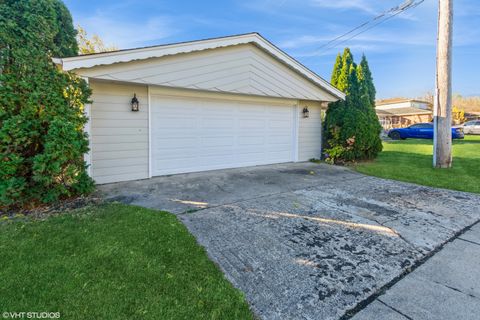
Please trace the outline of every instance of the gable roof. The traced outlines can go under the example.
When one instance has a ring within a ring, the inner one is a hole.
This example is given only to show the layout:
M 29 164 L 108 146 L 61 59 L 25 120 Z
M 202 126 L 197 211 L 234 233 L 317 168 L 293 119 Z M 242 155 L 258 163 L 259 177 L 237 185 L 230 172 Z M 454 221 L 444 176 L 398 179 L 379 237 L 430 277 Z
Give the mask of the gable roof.
M 393 104 L 402 103 L 406 102 L 423 103 L 431 105 L 431 103 L 427 101 L 415 99 L 405 98 L 392 98 L 388 99 L 385 99 L 376 101 L 376 106 L 379 106 Z
M 253 44 L 315 85 L 326 91 L 338 99 L 345 99 L 345 94 L 333 86 L 328 82 L 277 47 L 257 33 L 248 33 L 239 35 L 170 44 L 139 48 L 122 50 L 63 58 L 54 58 L 53 61 L 62 66 L 63 70 L 68 71 L 78 69 L 91 68 L 97 66 L 148 59 L 206 50 L 227 47 L 244 44 Z
M 398 116 L 419 115 L 430 115 L 434 113 L 430 110 L 428 110 L 412 107 L 404 107 L 400 108 L 394 108 L 386 110 L 384 109 L 376 109 L 376 112 L 378 116 Z

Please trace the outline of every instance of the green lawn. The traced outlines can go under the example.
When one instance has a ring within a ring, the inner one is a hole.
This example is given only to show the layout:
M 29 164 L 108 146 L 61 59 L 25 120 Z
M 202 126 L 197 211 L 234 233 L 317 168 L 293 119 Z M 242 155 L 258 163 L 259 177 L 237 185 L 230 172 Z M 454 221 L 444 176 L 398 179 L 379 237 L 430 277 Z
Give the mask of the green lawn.
M 60 216 L 51 217 L 43 221 L 28 219 L 20 221 L 0 220 L 0 312 L 11 311 L 61 312 L 61 319 L 253 319 L 242 293 L 234 289 L 182 224 L 172 214 L 136 207 L 117 204 L 109 204 L 69 212 Z
M 430 186 L 470 192 L 480 193 L 480 136 L 466 136 L 465 140 L 454 140 L 453 147 L 453 168 L 449 169 L 436 169 L 432 168 L 432 140 L 409 139 L 402 141 L 396 141 L 384 142 L 384 148 L 382 152 L 376 160 L 372 162 L 361 163 L 355 166 L 356 170 L 362 173 L 379 177 L 404 181 Z

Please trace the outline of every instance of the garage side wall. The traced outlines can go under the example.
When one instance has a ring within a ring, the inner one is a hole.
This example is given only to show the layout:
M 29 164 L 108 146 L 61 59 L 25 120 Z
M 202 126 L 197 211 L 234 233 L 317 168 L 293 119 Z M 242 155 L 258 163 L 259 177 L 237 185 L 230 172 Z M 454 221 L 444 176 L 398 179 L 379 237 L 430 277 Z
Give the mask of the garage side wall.
M 101 184 L 114 182 L 148 178 L 149 155 L 148 146 L 148 91 L 147 86 L 100 82 L 90 80 L 90 86 L 93 93 L 91 98 L 93 102 L 91 108 L 91 133 L 92 175 L 97 184 Z M 135 92 L 140 103 L 140 111 L 132 113 L 130 102 Z
M 319 102 L 315 101 L 307 102 L 309 101 L 300 101 L 298 110 L 299 114 L 298 145 L 298 161 L 307 161 L 313 158 L 319 159 L 321 155 L 322 132 L 321 113 L 321 106 Z M 309 112 L 309 118 L 303 118 L 303 110 L 307 105 Z

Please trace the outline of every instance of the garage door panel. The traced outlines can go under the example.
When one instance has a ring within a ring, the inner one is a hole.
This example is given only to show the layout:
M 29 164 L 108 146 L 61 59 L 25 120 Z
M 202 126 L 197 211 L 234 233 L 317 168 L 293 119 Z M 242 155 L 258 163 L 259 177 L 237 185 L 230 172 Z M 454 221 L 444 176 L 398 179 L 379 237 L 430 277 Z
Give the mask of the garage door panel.
M 285 148 L 281 149 L 280 147 L 280 149 L 276 149 L 270 150 L 269 151 L 267 154 L 267 158 L 273 156 L 274 158 L 287 159 L 291 157 L 290 150 L 291 149 Z
M 233 149 L 229 150 L 223 149 L 224 150 L 218 149 L 205 149 L 200 152 L 196 154 L 195 153 L 196 160 L 197 159 L 199 164 L 203 164 L 207 165 L 210 163 L 216 162 L 215 158 L 221 159 L 219 158 L 228 158 L 230 162 L 231 161 L 235 161 L 235 155 L 233 151 L 235 151 Z
M 246 104 L 238 103 L 236 104 L 241 107 L 238 110 L 239 115 L 247 115 L 245 116 L 251 117 L 252 115 L 256 115 L 256 116 L 264 114 L 267 112 L 267 106 L 265 106 L 257 104 Z
M 190 148 L 195 148 L 198 143 L 198 137 L 184 136 L 185 137 L 180 136 L 168 137 L 157 137 L 153 136 L 154 141 L 152 142 L 156 145 L 157 150 L 181 149 Z
M 194 168 L 197 163 L 194 158 L 179 158 L 174 161 L 167 159 L 157 160 L 152 164 L 157 168 L 154 174 L 159 175 L 173 173 L 189 172 L 188 168 Z
M 269 128 L 277 128 L 286 129 L 291 127 L 291 121 L 288 119 L 270 119 L 268 123 Z
M 287 150 L 287 152 L 276 152 L 278 153 L 273 152 L 269 153 L 267 159 L 266 158 L 266 163 L 273 163 L 274 161 L 278 162 L 278 159 L 282 159 L 284 160 L 279 162 L 287 162 L 290 154 Z
M 207 137 L 202 137 L 201 141 L 201 145 L 205 148 L 208 148 L 217 147 L 217 149 L 227 147 L 231 147 L 234 145 L 235 141 L 235 137 L 233 136 L 211 136 Z
M 152 165 L 153 175 L 159 175 L 238 167 L 283 162 L 293 161 L 293 106 L 286 106 L 264 105 L 257 103 L 241 103 L 229 101 L 215 101 L 154 97 L 152 101 Z
M 234 120 L 224 117 L 214 117 L 210 118 L 202 118 L 200 124 L 202 128 L 212 129 L 216 129 L 218 128 L 222 129 L 224 128 L 228 129 L 232 129 L 235 124 Z
M 290 141 L 286 141 L 292 136 L 281 134 L 283 135 L 278 134 L 280 135 L 271 135 L 266 138 L 266 146 L 268 147 L 272 145 L 279 144 L 283 144 L 281 145 L 287 144 L 290 149 L 291 149 L 292 145 Z
M 247 118 L 242 118 L 238 120 L 239 128 L 244 129 L 264 129 L 267 122 L 267 121 L 263 119 Z
M 195 158 L 197 155 L 193 153 L 191 148 L 185 148 L 181 147 L 183 148 L 171 149 L 163 149 L 159 151 L 158 156 L 160 156 L 162 160 L 163 159 L 173 160 L 187 158 Z
M 258 144 L 254 145 L 252 144 L 250 145 L 240 145 L 235 148 L 235 151 L 238 156 L 244 155 L 244 154 L 248 155 L 255 154 L 260 154 L 264 155 L 267 150 L 265 144 Z
M 290 126 L 288 127 L 281 127 L 283 128 L 277 127 L 271 127 L 267 128 L 269 134 L 267 135 L 271 136 L 275 136 L 278 135 L 285 136 L 285 135 L 292 136 L 287 134 L 289 133 L 284 131 L 289 130 L 289 127 L 292 127 Z
M 155 123 L 156 127 L 153 128 L 152 132 L 164 130 L 168 130 L 178 128 L 183 129 L 187 128 L 188 129 L 196 126 L 197 119 L 193 117 L 160 117 L 160 115 L 155 115 L 151 121 Z
M 201 159 L 200 163 L 203 167 L 207 169 L 211 166 L 222 166 L 226 163 L 233 163 L 235 160 L 233 154 L 231 155 L 204 155 Z
M 224 103 L 215 102 L 214 106 L 207 102 L 203 102 L 198 104 L 200 107 L 199 111 L 204 115 L 214 116 L 225 117 L 229 117 L 231 114 L 232 108 L 230 104 Z
M 263 146 L 265 144 L 266 140 L 267 139 L 262 136 L 252 135 L 254 136 L 244 136 L 238 137 L 237 144 L 239 146 L 246 146 L 259 145 Z
M 251 152 L 238 155 L 236 159 L 241 166 L 255 165 L 266 164 L 268 163 L 266 159 L 265 154 L 262 150 L 261 152 Z
M 198 135 L 200 136 L 198 137 L 223 137 L 234 136 L 235 134 L 234 129 L 228 128 L 199 128 L 201 129 L 197 131 L 202 133 Z
M 152 141 L 155 142 L 155 140 L 163 138 L 164 139 L 179 139 L 194 138 L 189 130 L 187 130 L 180 128 L 174 128 L 176 129 L 168 130 L 164 129 L 156 131 L 152 131 Z

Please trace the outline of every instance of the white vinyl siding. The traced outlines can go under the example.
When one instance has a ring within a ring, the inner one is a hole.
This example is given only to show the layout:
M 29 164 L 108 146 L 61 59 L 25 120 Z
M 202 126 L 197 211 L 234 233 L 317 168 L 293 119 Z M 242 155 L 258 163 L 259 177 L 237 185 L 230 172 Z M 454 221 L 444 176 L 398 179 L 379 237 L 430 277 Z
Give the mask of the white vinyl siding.
M 321 108 L 320 103 L 311 101 L 313 102 L 301 102 L 299 105 L 299 112 L 298 155 L 298 161 L 307 161 L 313 158 L 319 159 L 321 155 L 322 132 L 321 113 Z M 308 106 L 309 114 L 309 118 L 303 118 L 303 108 Z
M 321 110 L 320 103 L 316 101 L 301 101 L 277 98 L 263 98 L 251 96 L 202 92 L 193 90 L 167 89 L 159 87 L 151 87 L 152 119 L 152 175 L 160 175 L 294 161 L 307 161 L 312 158 L 319 158 L 321 145 Z M 149 178 L 148 88 L 144 86 L 90 80 L 90 85 L 93 91 L 91 117 L 92 176 L 98 184 Z M 129 102 L 135 92 L 140 102 L 140 112 L 132 112 Z M 310 112 L 310 118 L 303 118 L 302 110 L 307 105 Z M 298 113 L 298 120 L 294 113 L 296 109 Z M 296 159 L 296 146 L 299 154 Z M 299 129 L 294 129 L 297 122 Z
M 91 113 L 91 133 L 92 175 L 95 181 L 100 184 L 114 182 L 148 178 L 148 95 L 146 86 L 130 84 L 108 83 L 90 79 L 90 86 L 93 90 Z M 140 102 L 140 111 L 132 113 L 130 102 L 135 92 Z
M 321 90 L 311 82 L 275 59 L 269 54 L 252 44 L 244 44 L 228 47 L 174 55 L 116 64 L 95 66 L 89 69 L 80 69 L 76 72 L 87 77 L 110 80 L 138 83 L 145 83 L 167 87 L 198 89 L 217 92 L 225 92 L 274 97 L 311 100 L 336 100 L 333 96 L 325 91 Z

